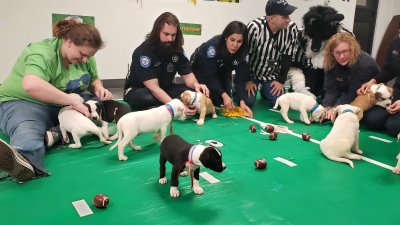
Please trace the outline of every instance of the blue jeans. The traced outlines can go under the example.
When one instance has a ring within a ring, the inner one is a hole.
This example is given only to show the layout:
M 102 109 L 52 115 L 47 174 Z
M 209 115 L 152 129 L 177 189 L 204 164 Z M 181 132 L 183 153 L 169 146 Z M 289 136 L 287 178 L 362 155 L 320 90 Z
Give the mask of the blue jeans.
M 273 81 L 275 81 L 275 80 L 264 82 L 262 82 L 258 80 L 252 80 L 257 86 L 261 83 L 261 87 L 259 91 L 262 98 L 266 99 L 269 107 L 273 107 L 274 106 L 276 101 L 279 96 L 275 96 L 271 94 L 271 88 L 270 86 Z M 249 100 L 249 104 L 248 104 L 250 107 L 253 106 L 256 100 L 257 96 L 257 91 L 256 94 L 254 96 L 250 96 L 248 102 Z
M 44 156 L 45 150 L 44 139 L 45 133 L 49 128 L 58 124 L 58 114 L 60 107 L 45 105 L 22 100 L 13 100 L 15 101 L 0 102 L 0 127 L 1 131 L 10 137 L 10 144 L 23 156 L 30 162 L 35 169 L 36 175 L 48 174 L 44 166 Z

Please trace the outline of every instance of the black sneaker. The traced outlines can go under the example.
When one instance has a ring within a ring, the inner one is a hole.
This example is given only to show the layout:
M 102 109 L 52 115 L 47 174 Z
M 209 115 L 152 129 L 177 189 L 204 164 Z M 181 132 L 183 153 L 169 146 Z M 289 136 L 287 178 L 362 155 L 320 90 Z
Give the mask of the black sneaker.
M 19 182 L 24 182 L 32 179 L 35 175 L 34 169 L 29 162 L 12 147 L 8 144 L 2 140 L 0 138 L 0 170 L 4 171 L 5 172 L 9 175 L 14 178 Z
M 44 140 L 46 148 L 54 146 L 56 144 L 60 143 L 62 138 L 62 135 L 60 130 L 59 127 L 53 127 L 49 129 L 51 130 L 46 131 Z

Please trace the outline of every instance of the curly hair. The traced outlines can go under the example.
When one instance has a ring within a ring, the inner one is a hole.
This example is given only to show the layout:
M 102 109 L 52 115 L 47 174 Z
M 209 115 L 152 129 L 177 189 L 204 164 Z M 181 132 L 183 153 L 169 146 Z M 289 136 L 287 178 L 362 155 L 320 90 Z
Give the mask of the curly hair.
M 153 25 L 153 27 L 150 33 L 146 35 L 146 41 L 150 43 L 152 45 L 158 44 L 160 41 L 160 34 L 161 30 L 165 24 L 169 24 L 168 25 L 177 27 L 177 31 L 176 38 L 173 44 L 174 49 L 179 52 L 183 52 L 183 48 L 184 40 L 182 32 L 180 28 L 180 23 L 178 19 L 173 13 L 169 12 L 164 12 L 156 19 Z
M 93 25 L 81 23 L 73 19 L 68 20 L 62 20 L 57 22 L 53 28 L 53 36 L 62 38 L 65 40 L 70 39 L 75 45 L 79 46 L 86 45 L 91 47 L 97 50 L 103 47 L 103 42 L 99 32 Z
M 361 53 L 361 48 L 358 42 L 353 35 L 352 35 L 348 33 L 338 33 L 334 35 L 328 40 L 326 45 L 324 49 L 324 61 L 323 66 L 326 71 L 330 70 L 336 66 L 337 62 L 333 54 L 334 49 L 340 44 L 344 42 L 349 44 L 350 48 L 349 65 L 350 67 L 357 63 L 359 57 Z

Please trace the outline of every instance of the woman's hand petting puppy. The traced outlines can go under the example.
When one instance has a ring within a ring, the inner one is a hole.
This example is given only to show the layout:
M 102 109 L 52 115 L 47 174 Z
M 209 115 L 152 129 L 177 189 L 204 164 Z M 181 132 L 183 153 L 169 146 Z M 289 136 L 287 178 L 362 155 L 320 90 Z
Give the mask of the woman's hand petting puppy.
M 371 79 L 370 81 L 365 83 L 358 89 L 357 90 L 357 94 L 360 95 L 365 94 L 366 92 L 370 87 L 371 86 L 374 84 L 376 84 L 376 80 L 375 79 Z
M 320 122 L 322 122 L 326 120 L 329 120 L 333 122 L 335 121 L 337 113 L 336 110 L 336 108 L 331 108 L 326 110 L 325 117 L 321 118 Z
M 387 107 L 386 110 L 387 110 L 389 114 L 394 114 L 400 111 L 400 100 L 395 101 L 393 104 L 392 104 Z

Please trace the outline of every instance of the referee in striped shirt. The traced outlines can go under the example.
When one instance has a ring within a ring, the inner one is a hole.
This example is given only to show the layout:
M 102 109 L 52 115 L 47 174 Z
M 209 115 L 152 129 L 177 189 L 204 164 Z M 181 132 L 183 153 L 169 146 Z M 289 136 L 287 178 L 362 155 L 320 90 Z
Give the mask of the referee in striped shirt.
M 251 73 L 251 81 L 246 82 L 246 89 L 250 99 L 249 103 L 252 107 L 256 99 L 258 87 L 260 84 L 260 93 L 263 98 L 268 100 L 268 103 L 271 107 L 275 104 L 276 98 L 284 93 L 284 86 L 291 63 L 291 59 L 296 43 L 297 33 L 298 33 L 296 24 L 291 20 L 289 15 L 292 14 L 297 7 L 288 4 L 286 0 L 269 0 L 266 5 L 266 16 L 261 17 L 254 20 L 247 25 L 248 29 L 250 51 L 249 52 L 249 61 Z

